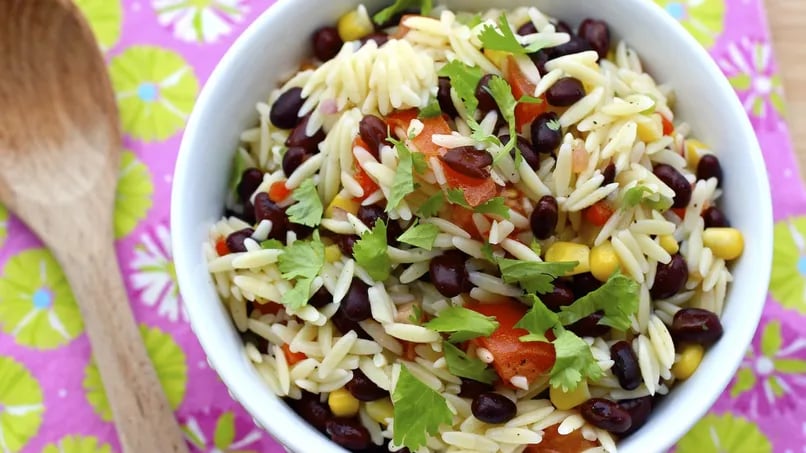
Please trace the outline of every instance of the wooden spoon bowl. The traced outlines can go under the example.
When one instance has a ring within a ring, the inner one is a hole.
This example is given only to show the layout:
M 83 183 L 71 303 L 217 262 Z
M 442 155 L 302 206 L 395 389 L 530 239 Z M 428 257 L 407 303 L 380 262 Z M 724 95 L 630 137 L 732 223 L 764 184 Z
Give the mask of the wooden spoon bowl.
M 69 0 L 0 0 L 0 147 L 0 200 L 19 216 L 48 246 L 61 264 L 76 296 L 110 404 L 124 450 L 132 452 L 185 452 L 186 445 L 145 349 L 130 308 L 115 256 L 112 217 L 121 143 L 116 104 L 105 64 L 92 33 L 77 8 Z

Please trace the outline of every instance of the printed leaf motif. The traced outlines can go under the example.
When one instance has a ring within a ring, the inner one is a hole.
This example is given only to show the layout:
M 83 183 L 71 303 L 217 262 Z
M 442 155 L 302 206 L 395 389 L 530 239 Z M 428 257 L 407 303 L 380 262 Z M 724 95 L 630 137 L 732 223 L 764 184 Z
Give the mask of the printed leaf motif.
M 11 358 L 0 356 L 0 435 L 0 451 L 7 452 L 16 452 L 21 450 L 39 430 L 42 421 L 44 409 L 43 400 L 43 393 L 39 383 L 25 367 Z
M 234 26 L 243 20 L 248 9 L 244 4 L 246 0 L 152 0 L 153 7 L 156 12 L 159 23 L 164 26 L 172 28 L 174 36 L 182 41 L 195 42 L 215 42 L 232 32 Z
M 122 18 L 123 14 L 122 9 L 121 0 L 75 0 L 75 3 L 84 15 L 89 23 L 102 49 L 107 50 L 113 47 L 120 39 L 122 28 Z
M 112 453 L 111 445 L 101 443 L 98 438 L 90 436 L 82 436 L 74 435 L 64 437 L 55 443 L 47 445 L 42 451 L 42 453 Z
M 235 437 L 234 414 L 231 412 L 227 412 L 220 417 L 216 425 L 214 437 L 214 444 L 218 449 L 223 451 L 227 449 L 233 441 Z
M 138 223 L 145 218 L 148 211 L 152 206 L 152 200 L 154 189 L 148 167 L 138 160 L 136 155 L 130 151 L 124 151 L 121 156 L 119 179 L 116 191 L 114 220 L 115 224 L 115 237 L 119 239 L 129 234 L 136 228 Z
M 772 446 L 769 440 L 755 424 L 743 418 L 729 414 L 725 414 L 720 416 L 709 414 L 697 423 L 692 430 L 679 441 L 676 453 L 716 453 L 731 452 L 754 453 L 772 453 Z

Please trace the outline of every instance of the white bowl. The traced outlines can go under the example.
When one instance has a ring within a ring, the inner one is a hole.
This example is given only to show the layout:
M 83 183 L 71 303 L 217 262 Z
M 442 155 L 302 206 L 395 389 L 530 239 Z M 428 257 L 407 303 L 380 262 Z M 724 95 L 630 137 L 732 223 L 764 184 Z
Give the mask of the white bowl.
M 725 174 L 723 208 L 733 225 L 745 233 L 746 250 L 733 269 L 735 280 L 731 285 L 723 318 L 724 337 L 709 350 L 695 375 L 680 385 L 656 408 L 646 426 L 618 445 L 621 452 L 642 453 L 666 450 L 708 410 L 733 376 L 752 338 L 764 305 L 770 271 L 772 243 L 772 214 L 769 188 L 763 160 L 753 129 L 728 82 L 706 52 L 690 35 L 650 0 L 618 0 L 595 2 L 588 0 L 449 0 L 442 2 L 466 10 L 534 4 L 550 15 L 575 24 L 588 16 L 607 20 L 613 32 L 637 50 L 649 71 L 662 83 L 672 84 L 677 95 L 676 115 L 690 124 L 695 134 L 718 151 Z M 244 354 L 242 344 L 214 288 L 201 250 L 210 225 L 221 217 L 232 160 L 241 131 L 256 123 L 255 103 L 266 99 L 279 80 L 293 72 L 303 56 L 310 54 L 309 37 L 317 27 L 333 23 L 343 13 L 357 5 L 357 0 L 281 0 L 258 18 L 228 51 L 202 90 L 184 136 L 174 178 L 171 222 L 177 275 L 190 320 L 212 367 L 217 371 L 235 398 L 277 439 L 294 452 L 344 452 L 297 416 L 292 410 L 270 392 Z M 370 11 L 389 4 L 392 0 L 365 0 Z

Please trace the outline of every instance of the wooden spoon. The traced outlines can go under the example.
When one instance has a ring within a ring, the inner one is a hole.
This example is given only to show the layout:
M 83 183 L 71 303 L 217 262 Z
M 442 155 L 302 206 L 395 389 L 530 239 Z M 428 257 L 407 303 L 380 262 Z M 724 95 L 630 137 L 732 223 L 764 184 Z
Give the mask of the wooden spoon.
M 119 125 L 114 95 L 98 45 L 79 11 L 69 0 L 0 0 L 0 200 L 18 215 L 48 246 L 62 265 L 79 303 L 85 326 L 113 413 L 124 451 L 140 453 L 187 452 L 187 447 L 145 349 L 129 305 L 114 251 L 112 216 L 121 145 Z

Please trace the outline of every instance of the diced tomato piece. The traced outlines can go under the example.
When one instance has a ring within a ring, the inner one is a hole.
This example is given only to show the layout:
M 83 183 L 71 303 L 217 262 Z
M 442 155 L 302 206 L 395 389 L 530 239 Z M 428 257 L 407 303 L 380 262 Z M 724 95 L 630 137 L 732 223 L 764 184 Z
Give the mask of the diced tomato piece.
M 292 366 L 306 359 L 307 355 L 301 352 L 292 352 L 288 344 L 284 343 L 281 347 L 284 353 L 286 359 L 289 366 Z
M 283 201 L 287 199 L 289 195 L 293 192 L 286 187 L 285 181 L 277 181 L 271 185 L 269 192 L 269 197 L 273 202 L 278 203 Z
M 681 220 L 685 218 L 687 208 L 673 208 L 671 209 Z
M 256 303 L 253 304 L 254 309 L 262 314 L 270 314 L 275 315 L 284 307 L 281 304 L 273 302 L 262 303 L 264 304 Z
M 230 251 L 226 243 L 226 238 L 222 237 L 217 240 L 215 246 L 216 251 L 219 256 L 223 256 L 227 255 L 231 252 Z
M 476 207 L 497 196 L 499 191 L 498 187 L 491 178 L 480 179 L 468 177 L 455 171 L 449 167 L 443 165 L 442 168 L 449 186 L 453 188 L 457 188 L 461 189 L 468 204 L 472 207 Z
M 474 304 L 466 307 L 487 316 L 495 316 L 499 323 L 499 327 L 490 337 L 483 337 L 473 340 L 480 346 L 490 351 L 494 359 L 492 364 L 500 378 L 509 385 L 511 378 L 522 375 L 530 383 L 546 373 L 553 367 L 555 360 L 555 351 L 552 344 L 545 342 L 521 342 L 519 338 L 529 333 L 524 329 L 513 327 L 527 312 L 527 307 L 513 299 L 505 302 L 494 304 Z
M 661 114 L 660 115 L 662 120 L 663 134 L 665 136 L 671 135 L 674 131 L 675 129 L 673 124 L 670 119 L 668 119 L 665 115 Z
M 406 341 L 402 341 L 404 350 L 402 357 L 406 360 L 411 362 L 415 361 L 417 354 L 415 349 L 417 344 L 412 342 Z
M 473 237 L 477 239 L 481 239 L 481 235 L 476 227 L 472 217 L 473 213 L 471 210 L 456 206 L 457 207 L 452 206 L 448 214 L 450 217 L 451 222 L 458 226 L 468 233 Z
M 404 14 L 401 18 L 399 24 L 393 24 L 398 26 L 396 32 L 392 36 L 392 38 L 397 39 L 402 39 L 410 30 L 410 28 L 402 24 L 407 18 L 420 16 L 416 14 Z
M 512 89 L 513 95 L 516 100 L 520 100 L 524 96 L 533 96 L 535 92 L 536 86 L 530 81 L 526 77 L 521 70 L 516 60 L 511 56 L 507 56 L 507 65 L 506 78 Z M 516 126 L 519 133 L 524 126 L 533 122 L 538 116 L 546 111 L 547 107 L 545 100 L 545 96 L 541 96 L 543 102 L 539 103 L 518 103 L 515 110 Z
M 601 445 L 597 442 L 593 442 L 586 439 L 582 436 L 581 430 L 575 430 L 566 435 L 560 435 L 558 432 L 559 425 L 552 425 L 544 430 L 543 435 L 543 441 L 539 444 L 526 446 L 525 453 L 572 453 L 581 452 Z
M 607 222 L 614 212 L 613 208 L 605 201 L 600 201 L 584 210 L 584 219 L 589 223 L 601 227 Z
M 359 184 L 363 190 L 363 196 L 358 199 L 363 200 L 379 189 L 379 185 L 368 175 L 360 165 L 356 161 L 354 178 Z M 368 145 L 362 140 L 360 136 L 357 136 L 354 141 L 353 146 L 356 147 L 360 147 L 365 149 L 369 149 Z

